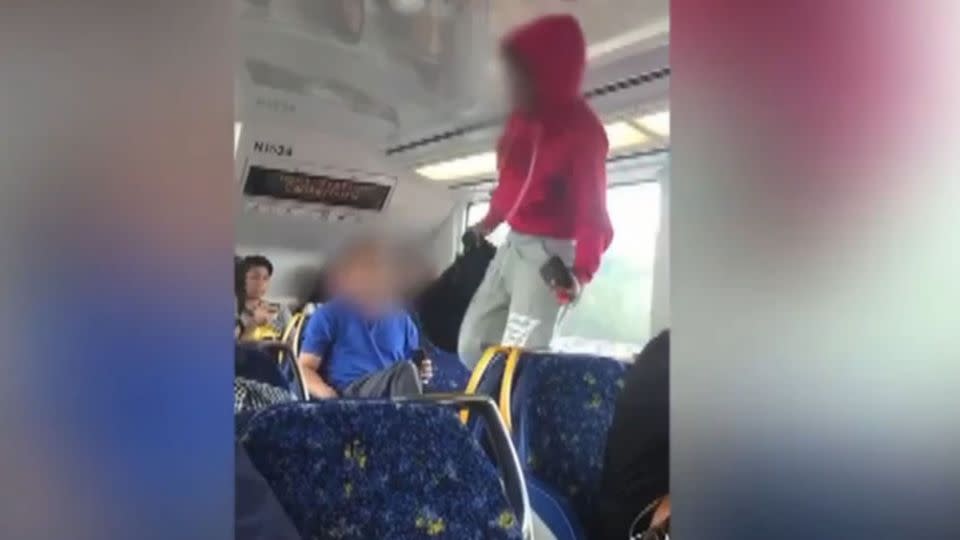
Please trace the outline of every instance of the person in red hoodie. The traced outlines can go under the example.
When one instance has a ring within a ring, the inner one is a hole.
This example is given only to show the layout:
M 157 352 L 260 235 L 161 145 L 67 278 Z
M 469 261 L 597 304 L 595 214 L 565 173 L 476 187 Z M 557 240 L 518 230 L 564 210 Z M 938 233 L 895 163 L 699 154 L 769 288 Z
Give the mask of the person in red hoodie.
M 484 237 L 505 221 L 512 231 L 498 251 L 468 308 L 460 331 L 458 351 L 465 364 L 472 368 L 480 358 L 484 346 L 501 344 L 535 349 L 549 347 L 562 305 L 572 302 L 598 270 L 602 256 L 614 236 L 606 208 L 606 184 L 605 165 L 608 143 L 602 124 L 584 100 L 580 88 L 586 65 L 586 42 L 578 21 L 568 15 L 550 15 L 536 20 L 512 32 L 502 43 L 502 54 L 507 70 L 513 108 L 497 146 L 499 181 L 491 199 L 487 216 L 471 229 L 473 233 Z M 539 270 L 552 256 L 558 256 L 575 277 L 572 288 L 545 282 Z

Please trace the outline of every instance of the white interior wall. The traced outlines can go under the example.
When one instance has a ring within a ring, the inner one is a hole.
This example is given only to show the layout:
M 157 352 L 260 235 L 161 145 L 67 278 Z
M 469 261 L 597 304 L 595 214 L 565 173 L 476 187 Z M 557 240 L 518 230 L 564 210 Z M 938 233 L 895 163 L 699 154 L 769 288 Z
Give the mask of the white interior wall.
M 467 208 L 474 196 L 471 192 L 456 191 L 455 194 L 457 201 L 447 219 L 439 226 L 430 238 L 430 253 L 433 262 L 439 270 L 446 268 L 455 258 L 461 247 L 461 238 L 465 230 L 465 224 Z
M 443 270 L 452 261 L 456 254 L 455 247 L 456 249 L 455 239 L 456 221 L 455 216 L 458 212 L 452 212 L 450 216 L 425 240 L 425 254 L 430 258 L 430 262 L 438 272 Z
M 300 251 L 273 246 L 241 245 L 236 247 L 236 254 L 242 256 L 258 254 L 267 257 L 274 266 L 274 273 L 271 279 L 269 294 L 270 300 L 293 306 L 301 304 L 315 290 L 325 259 L 324 254 L 318 252 Z
M 321 270 L 325 262 L 341 243 L 356 234 L 373 230 L 403 241 L 417 243 L 440 269 L 452 260 L 452 232 L 449 228 L 458 198 L 447 186 L 426 181 L 408 171 L 400 170 L 384 158 L 382 151 L 360 142 L 325 133 L 260 125 L 242 127 L 236 158 L 237 174 L 236 251 L 238 255 L 261 254 L 271 259 L 275 268 L 270 294 L 274 300 L 298 304 L 314 291 Z M 397 182 L 382 212 L 345 211 L 354 218 L 353 222 L 324 221 L 313 217 L 248 209 L 241 189 L 246 169 L 251 163 L 306 172 L 321 171 L 329 167 L 346 170 L 355 168 L 393 176 Z M 254 141 L 264 141 L 293 148 L 292 157 L 264 155 L 253 150 Z
M 258 124 L 243 125 L 236 155 L 238 244 L 259 244 L 274 245 L 303 250 L 313 250 L 326 247 L 331 238 L 362 228 L 376 228 L 401 237 L 416 237 L 432 233 L 439 224 L 447 219 L 457 199 L 446 185 L 430 182 L 386 159 L 382 150 L 361 141 L 316 130 L 309 131 Z M 297 215 L 298 211 L 316 209 L 317 205 L 286 202 L 273 206 L 290 208 L 290 213 L 272 213 L 246 208 L 247 200 L 242 193 L 246 172 L 251 165 L 257 165 L 312 174 L 330 174 L 370 181 L 378 177 L 394 183 L 387 203 L 380 212 L 338 208 L 337 212 L 349 218 L 345 223 L 320 219 L 315 216 Z M 290 149 L 291 153 L 278 155 L 255 150 L 257 141 Z

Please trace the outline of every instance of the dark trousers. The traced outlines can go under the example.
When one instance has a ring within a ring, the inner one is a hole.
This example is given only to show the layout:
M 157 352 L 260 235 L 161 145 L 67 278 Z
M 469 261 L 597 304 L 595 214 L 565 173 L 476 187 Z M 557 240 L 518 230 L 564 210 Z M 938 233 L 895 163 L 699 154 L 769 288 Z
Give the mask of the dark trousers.
M 341 392 L 342 397 L 353 398 L 385 398 L 422 395 L 422 385 L 418 370 L 414 363 L 409 361 L 400 361 L 385 369 L 370 374 L 355 381 L 349 385 Z

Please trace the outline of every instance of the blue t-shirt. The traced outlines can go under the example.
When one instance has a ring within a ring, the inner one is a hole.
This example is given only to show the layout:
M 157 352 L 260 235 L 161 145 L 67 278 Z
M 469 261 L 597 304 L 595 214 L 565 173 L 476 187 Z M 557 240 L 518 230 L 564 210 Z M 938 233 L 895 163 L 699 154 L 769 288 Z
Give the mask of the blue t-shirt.
M 367 375 L 384 369 L 397 362 L 411 359 L 415 350 L 419 348 L 419 335 L 416 327 L 406 311 L 395 310 L 374 320 L 367 319 L 358 309 L 341 299 L 336 299 L 319 307 L 310 318 L 306 327 L 301 350 L 321 357 L 325 380 L 340 392 L 355 381 Z

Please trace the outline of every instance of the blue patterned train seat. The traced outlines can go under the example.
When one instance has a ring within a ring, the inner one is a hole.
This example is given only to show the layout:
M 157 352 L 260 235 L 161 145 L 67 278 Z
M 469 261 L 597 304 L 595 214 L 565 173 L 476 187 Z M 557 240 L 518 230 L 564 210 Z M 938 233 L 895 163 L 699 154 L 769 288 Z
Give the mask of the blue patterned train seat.
M 462 392 L 466 387 L 470 376 L 470 372 L 456 353 L 448 352 L 428 344 L 424 344 L 424 351 L 431 360 L 434 368 L 434 376 L 424 387 L 424 392 L 435 393 Z
M 521 357 L 511 400 L 515 439 L 520 460 L 536 489 L 531 488 L 531 500 L 536 512 L 539 499 L 547 501 L 551 507 L 571 509 L 576 516 L 568 516 L 570 524 L 564 523 L 560 529 L 577 531 L 566 537 L 583 538 L 582 526 L 589 518 L 600 484 L 607 433 L 612 422 L 615 400 L 623 385 L 625 364 L 613 359 L 582 355 L 566 355 L 546 353 L 526 353 Z
M 248 422 L 239 438 L 257 467 L 304 538 L 324 540 L 417 539 L 521 539 L 520 524 L 503 491 L 497 469 L 449 408 L 424 403 L 397 403 L 375 400 L 333 400 L 321 402 L 280 404 L 259 412 Z

